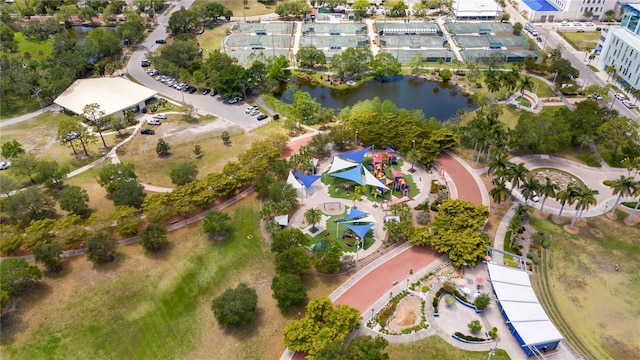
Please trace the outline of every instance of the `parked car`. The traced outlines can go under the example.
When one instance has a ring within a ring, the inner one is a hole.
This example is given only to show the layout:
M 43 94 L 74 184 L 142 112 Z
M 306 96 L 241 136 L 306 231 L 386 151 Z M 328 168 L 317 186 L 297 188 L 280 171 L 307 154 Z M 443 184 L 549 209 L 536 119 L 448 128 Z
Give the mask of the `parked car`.
M 587 26 L 592 27 L 590 26 L 595 26 L 593 22 L 587 22 L 583 25 Z
M 542 38 L 539 36 L 537 38 L 536 36 L 536 40 L 539 42 L 542 42 Z
M 259 114 L 259 111 L 257 109 L 253 109 L 255 110 L 250 111 L 249 115 L 251 116 L 255 116 Z
M 145 128 L 140 131 L 141 134 L 150 135 L 154 135 L 155 133 L 155 131 L 151 129 Z
M 69 132 L 62 141 L 65 142 L 70 141 L 75 139 L 80 135 L 76 132 Z
M 11 165 L 12 163 L 8 161 L 2 161 L 4 162 L 0 162 L 0 170 L 4 170 L 8 169 Z
M 257 110 L 257 106 L 250 106 L 245 109 L 245 113 L 249 114 L 250 113 L 255 110 Z
M 218 95 L 218 91 L 215 89 L 213 89 L 210 94 L 210 96 L 213 96 L 211 97 Z
M 634 109 L 635 108 L 635 104 L 634 104 L 629 100 L 625 100 L 627 99 L 623 100 L 622 101 L 623 105 L 628 108 L 630 109 Z
M 562 21 L 560 24 L 560 26 L 564 27 L 569 26 L 569 23 L 566 21 Z
M 615 95 L 614 95 L 616 99 L 621 100 L 621 101 L 626 99 L 626 98 L 623 94 L 619 93 L 615 93 Z
M 585 29 L 581 28 L 577 28 L 576 31 L 576 32 L 583 33 L 585 32 Z
M 540 201 L 538 194 L 534 190 L 532 198 L 530 199 L 534 202 L 539 202 L 539 199 Z
M 229 104 L 234 104 L 240 102 L 242 99 L 239 97 L 232 97 L 234 98 L 230 98 L 228 101 Z
M 592 96 L 593 99 L 597 101 L 603 100 L 603 97 L 600 95 L 596 93 L 593 93 Z
M 189 87 L 187 91 L 189 92 L 187 93 L 194 94 L 197 90 L 197 88 L 193 87 Z
M 268 116 L 264 114 L 260 114 L 257 118 L 258 121 L 261 121 L 268 118 Z
M 164 39 L 158 39 L 154 42 L 156 42 L 156 44 L 166 44 L 166 40 Z
M 207 95 L 211 90 L 207 88 L 203 89 L 202 88 L 201 94 L 203 95 Z
M 157 114 L 153 116 L 153 118 L 158 119 L 167 119 L 167 115 L 165 114 Z
M 157 119 L 151 119 L 147 121 L 147 124 L 150 125 L 161 125 L 161 121 Z

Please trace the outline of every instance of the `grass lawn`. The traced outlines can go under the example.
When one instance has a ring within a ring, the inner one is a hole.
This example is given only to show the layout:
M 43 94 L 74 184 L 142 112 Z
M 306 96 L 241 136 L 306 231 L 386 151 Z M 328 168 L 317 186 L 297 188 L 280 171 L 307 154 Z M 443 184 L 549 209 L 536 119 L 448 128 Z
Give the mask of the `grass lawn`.
M 97 183 L 98 173 L 99 169 L 95 167 L 78 175 L 65 180 L 65 185 L 78 186 L 86 190 L 89 197 L 89 208 L 101 218 L 107 217 L 109 214 L 115 207 L 112 200 L 108 195 L 104 188 L 103 188 Z
M 640 309 L 640 264 L 637 260 L 640 255 L 640 226 L 631 227 L 624 224 L 623 220 L 627 214 L 617 211 L 618 219 L 613 221 L 603 216 L 579 221 L 584 223 L 577 235 L 570 234 L 561 227 L 548 220 L 541 220 L 531 217 L 529 221 L 536 229 L 548 231 L 551 235 L 551 260 L 550 275 L 551 287 L 555 301 L 564 318 L 571 326 L 574 332 L 598 359 L 628 359 L 635 358 L 640 350 L 640 333 L 638 329 L 638 309 Z M 615 264 L 620 264 L 620 271 L 615 271 Z
M 136 173 L 141 180 L 154 185 L 168 187 L 173 187 L 169 174 L 171 167 L 183 161 L 191 161 L 198 166 L 200 179 L 209 173 L 221 170 L 228 161 L 235 160 L 237 155 L 247 150 L 254 141 L 266 139 L 276 134 L 285 133 L 281 122 L 272 122 L 249 133 L 243 133 L 239 130 L 235 132 L 231 130 L 231 146 L 226 146 L 219 137 L 221 130 L 210 131 L 196 135 L 187 134 L 183 136 L 177 132 L 173 133 L 177 135 L 164 138 L 171 145 L 171 155 L 165 158 L 159 158 L 155 151 L 157 140 L 167 132 L 175 128 L 187 131 L 195 125 L 180 122 L 181 115 L 168 115 L 169 119 L 164 121 L 162 126 L 156 128 L 156 136 L 138 136 L 128 144 L 117 151 L 122 162 L 135 164 Z M 202 145 L 203 157 L 196 160 L 192 152 L 196 144 Z M 197 126 L 206 125 L 207 121 L 201 121 Z
M 593 48 L 596 46 L 601 34 L 598 32 L 581 32 L 583 33 L 575 32 L 559 32 L 558 34 L 567 39 L 570 44 L 577 50 L 581 51 L 585 51 L 586 47 L 589 46 Z
M 275 13 L 275 5 L 269 6 L 265 5 L 261 3 L 256 0 L 247 0 L 247 4 L 243 11 L 243 1 L 239 0 L 217 0 L 216 2 L 220 3 L 226 8 L 232 11 L 234 17 L 251 16 L 267 14 L 271 13 Z M 197 5 L 203 4 L 211 1 L 207 0 L 196 0 L 193 6 L 194 7 Z
M 531 102 L 526 98 L 522 97 L 518 97 L 516 100 L 519 104 L 521 106 L 529 108 L 531 107 Z
M 594 72 L 596 73 L 600 71 L 600 70 L 595 67 L 596 66 L 589 65 L 588 67 Z
M 17 32 L 13 34 L 18 47 L 18 52 L 11 54 L 10 56 L 18 58 L 24 58 L 24 53 L 29 52 L 31 59 L 40 60 L 51 55 L 53 48 L 53 39 L 46 40 L 25 38 L 22 32 Z
M 343 214 L 331 216 L 324 225 L 325 230 L 318 232 L 314 237 L 310 237 L 312 245 L 329 239 L 336 239 L 339 243 L 343 252 L 356 252 L 355 240 L 350 238 L 342 238 L 343 231 L 348 230 L 344 225 L 338 226 L 335 220 L 344 218 L 349 213 L 349 209 L 347 206 Z M 364 250 L 368 249 L 375 241 L 373 234 L 373 229 L 377 226 L 375 223 L 371 230 L 368 231 L 364 239 Z M 351 242 L 354 246 L 350 247 L 345 242 Z M 336 238 L 336 227 L 338 227 L 338 234 Z M 328 237 L 324 235 L 328 233 Z
M 393 344 L 389 344 L 386 350 L 389 355 L 391 360 L 416 359 L 423 359 L 446 360 L 452 359 L 461 360 L 486 360 L 488 356 L 488 351 L 468 351 L 457 348 L 449 344 L 436 335 L 434 335 L 424 339 L 410 343 Z M 499 349 L 492 358 L 496 360 L 506 360 L 510 359 L 509 355 L 503 350 Z
M 533 84 L 531 91 L 536 93 L 536 95 L 540 98 L 550 97 L 554 97 L 556 96 L 553 90 L 547 83 L 542 80 L 535 77 L 531 77 Z
M 201 223 L 170 233 L 170 248 L 161 254 L 148 256 L 138 244 L 117 249 L 120 254 L 114 264 L 94 266 L 83 257 L 65 260 L 65 270 L 59 275 L 44 277 L 44 286 L 25 298 L 15 319 L 3 319 L 3 333 L 0 350 L 4 359 L 180 359 L 277 359 L 284 349 L 281 332 L 288 321 L 297 317 L 298 308 L 285 315 L 278 310 L 270 288 L 271 280 L 274 275 L 273 256 L 258 230 L 259 202 L 253 195 L 230 208 L 233 230 L 229 238 L 220 242 L 212 242 L 202 233 Z M 226 330 L 219 327 L 210 308 L 212 299 L 229 287 L 235 287 L 240 281 L 257 290 L 259 296 L 257 318 L 247 329 Z M 344 278 L 306 279 L 310 297 L 328 295 Z
M 222 43 L 225 36 L 225 30 L 231 27 L 225 24 L 217 26 L 210 30 L 205 28 L 205 32 L 201 35 L 197 35 L 196 37 L 200 45 L 203 49 L 203 58 L 207 58 L 209 54 L 215 50 L 223 49 Z

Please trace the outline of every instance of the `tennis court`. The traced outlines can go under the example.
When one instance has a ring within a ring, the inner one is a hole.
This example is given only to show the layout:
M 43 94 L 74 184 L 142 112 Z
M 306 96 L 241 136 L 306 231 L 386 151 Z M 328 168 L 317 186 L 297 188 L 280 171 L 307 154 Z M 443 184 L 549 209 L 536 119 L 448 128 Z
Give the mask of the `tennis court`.
M 454 54 L 450 51 L 445 49 L 437 50 L 431 49 L 423 50 L 419 50 L 401 49 L 394 51 L 390 49 L 388 52 L 394 56 L 400 63 L 412 63 L 415 55 L 419 55 L 423 57 L 426 62 L 436 62 L 440 59 L 444 59 L 445 62 L 449 62 L 455 58 Z
M 472 49 L 462 51 L 462 54 L 465 60 L 470 60 L 480 62 L 490 58 L 494 53 L 499 52 L 503 57 L 503 61 L 507 63 L 523 61 L 526 57 L 530 55 L 537 59 L 538 55 L 534 51 L 528 50 L 488 50 Z
M 256 50 L 234 49 L 228 50 L 226 52 L 229 56 L 237 58 L 240 64 L 246 64 L 249 62 L 248 59 L 251 54 L 259 55 L 261 52 L 266 57 L 283 55 L 289 59 L 289 51 L 284 49 L 274 49 Z
M 422 35 L 431 34 L 441 34 L 442 32 L 438 25 L 433 23 L 421 23 L 417 22 L 407 23 L 384 23 L 376 22 L 375 25 L 377 31 L 386 34 L 424 34 Z
M 225 47 L 230 48 L 242 48 L 259 50 L 262 48 L 283 48 L 288 49 L 292 42 L 292 37 L 288 35 L 230 35 L 225 40 Z
M 243 23 L 235 25 L 232 29 L 235 32 L 245 34 L 254 34 L 258 33 L 263 34 L 263 33 L 270 34 L 292 34 L 293 30 L 293 23 L 289 22 L 269 22 L 267 23 Z
M 332 34 L 341 36 L 347 34 L 347 35 L 366 34 L 367 32 L 366 25 L 358 23 L 359 24 L 349 23 L 318 23 L 317 22 L 313 23 L 303 24 L 303 34 Z
M 477 34 L 481 32 L 481 29 L 490 29 L 492 34 L 493 33 L 497 34 L 502 33 L 512 33 L 513 29 L 511 24 L 503 23 L 487 22 L 477 23 L 457 22 L 455 23 L 451 22 L 447 22 L 446 26 L 452 34 Z
M 512 48 L 515 47 L 523 47 L 527 45 L 527 41 L 521 37 L 517 36 L 486 36 L 464 35 L 457 35 L 453 38 L 461 47 L 466 48 L 480 48 L 489 47 L 491 43 L 500 43 L 502 47 Z
M 419 48 L 443 48 L 444 37 L 435 35 L 433 36 L 425 35 L 385 35 L 380 37 L 380 46 L 390 48 L 396 47 Z
M 307 35 L 302 38 L 301 45 L 304 46 L 313 46 L 319 49 L 336 49 L 360 46 L 368 46 L 369 42 L 368 38 L 363 36 L 340 36 L 318 35 Z

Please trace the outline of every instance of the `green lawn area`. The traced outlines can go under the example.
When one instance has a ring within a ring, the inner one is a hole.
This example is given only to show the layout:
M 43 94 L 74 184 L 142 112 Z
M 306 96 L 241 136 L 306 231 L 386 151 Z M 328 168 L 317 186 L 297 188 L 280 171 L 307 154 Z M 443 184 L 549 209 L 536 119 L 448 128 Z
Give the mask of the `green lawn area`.
M 275 5 L 269 6 L 265 5 L 261 3 L 256 0 L 247 0 L 247 4 L 243 11 L 243 2 L 240 0 L 219 0 L 215 1 L 226 7 L 224 8 L 230 9 L 235 17 L 250 16 L 267 14 L 275 12 Z M 209 0 L 195 0 L 193 7 L 205 3 L 210 2 Z
M 391 360 L 418 359 L 448 360 L 452 359 L 461 360 L 486 360 L 488 356 L 488 351 L 468 351 L 457 348 L 449 344 L 436 335 L 432 335 L 424 339 L 409 343 L 393 344 L 389 344 L 386 350 L 389 355 Z M 491 359 L 496 360 L 508 360 L 512 358 L 503 350 L 499 349 Z
M 539 98 L 552 97 L 556 96 L 553 90 L 547 83 L 542 80 L 535 77 L 531 77 L 533 84 L 531 91 L 535 93 Z
M 25 38 L 22 32 L 15 32 L 14 35 L 15 40 L 18 45 L 18 52 L 13 54 L 12 56 L 24 58 L 24 53 L 28 52 L 32 59 L 40 60 L 51 55 L 53 48 L 53 39 L 44 40 L 38 39 L 31 39 Z
M 521 106 L 529 108 L 531 107 L 531 102 L 526 98 L 522 97 L 518 97 L 516 100 L 519 104 Z
M 597 44 L 600 37 L 600 32 L 559 32 L 558 34 L 565 38 L 575 49 L 581 51 L 585 51 L 587 46 L 594 48 Z
M 640 264 L 637 260 L 640 253 L 640 225 L 628 226 L 622 222 L 628 214 L 617 210 L 617 221 L 602 216 L 581 220 L 576 227 L 580 233 L 573 235 L 564 230 L 562 225 L 558 225 L 549 220 L 540 220 L 533 217 L 529 217 L 529 223 L 537 229 L 551 233 L 550 285 L 554 300 L 562 316 L 571 326 L 575 334 L 597 359 L 628 359 L 636 357 L 640 340 L 637 318 L 640 300 L 637 296 L 640 292 Z M 621 270 L 615 271 L 615 264 L 619 264 Z
M 347 238 L 342 239 L 342 234 L 347 228 L 341 224 L 337 224 L 336 220 L 344 218 L 349 213 L 349 207 L 345 207 L 345 213 L 338 215 L 334 215 L 329 218 L 324 225 L 325 230 L 319 232 L 313 237 L 308 235 L 311 239 L 311 245 L 327 240 L 336 239 L 344 252 L 356 252 L 355 239 Z M 375 223 L 371 230 L 368 231 L 364 239 L 364 249 L 368 249 L 375 241 L 373 234 L 373 229 L 377 226 Z M 346 242 L 351 242 L 353 246 L 346 245 Z M 336 227 L 338 232 L 336 238 Z
M 115 263 L 95 267 L 83 257 L 64 260 L 65 270 L 60 274 L 43 278 L 45 284 L 21 303 L 19 314 L 11 319 L 3 319 L 3 332 L 0 347 L 4 359 L 274 359 L 279 357 L 284 349 L 281 332 L 288 321 L 297 318 L 298 309 L 283 315 L 277 308 L 269 285 L 275 273 L 270 245 L 259 236 L 259 202 L 256 196 L 251 196 L 229 209 L 233 231 L 225 241 L 212 242 L 203 234 L 201 221 L 169 234 L 170 248 L 161 254 L 148 255 L 139 244 L 118 248 L 119 255 Z M 219 327 L 212 314 L 210 301 L 229 287 L 235 287 L 240 281 L 257 290 L 259 299 L 256 321 L 246 329 L 228 330 Z M 327 295 L 345 279 L 305 277 L 310 298 Z
M 225 24 L 226 25 L 219 25 L 210 30 L 205 28 L 205 32 L 201 35 L 197 35 L 196 37 L 200 45 L 203 49 L 203 58 L 207 58 L 209 54 L 215 50 L 223 49 L 223 41 L 226 35 L 225 34 L 226 29 L 231 27 Z

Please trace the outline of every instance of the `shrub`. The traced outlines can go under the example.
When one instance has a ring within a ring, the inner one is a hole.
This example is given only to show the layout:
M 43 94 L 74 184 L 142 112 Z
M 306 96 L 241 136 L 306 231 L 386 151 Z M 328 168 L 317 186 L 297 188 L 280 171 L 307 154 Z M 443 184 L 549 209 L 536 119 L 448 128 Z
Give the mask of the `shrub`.
M 428 210 L 424 211 L 422 211 L 417 214 L 416 217 L 417 223 L 420 225 L 426 225 L 429 223 L 431 218 L 430 214 Z
M 438 212 L 439 208 L 439 206 L 441 203 L 441 201 L 437 200 L 433 202 L 432 202 L 430 206 L 430 209 L 435 212 Z
M 89 238 L 87 246 L 87 257 L 89 261 L 99 264 L 113 261 L 115 259 L 116 251 L 115 252 L 116 243 L 112 235 L 105 232 L 99 232 Z
M 430 287 L 426 285 L 424 285 L 423 287 L 422 285 L 421 291 L 424 293 L 428 292 L 430 289 Z
M 539 231 L 531 235 L 531 239 L 534 243 L 539 244 L 541 244 L 544 238 L 544 234 L 540 231 Z
M 478 310 L 485 310 L 491 302 L 491 300 L 490 296 L 486 293 L 481 293 L 481 294 L 477 296 L 474 302 L 474 304 Z
M 430 193 L 432 194 L 436 194 L 438 192 L 439 188 L 437 181 L 438 180 L 432 180 L 431 184 Z
M 141 244 L 146 251 L 154 252 L 159 251 L 165 248 L 168 244 L 167 235 L 167 231 L 165 227 L 161 225 L 153 223 L 148 224 L 142 232 L 141 237 Z
M 255 290 L 248 287 L 245 283 L 241 283 L 234 289 L 229 288 L 220 296 L 213 300 L 212 305 L 213 314 L 216 319 L 222 326 L 237 327 L 241 327 L 247 325 L 253 321 L 258 301 L 258 297 Z
M 527 254 L 527 258 L 531 259 L 533 263 L 537 265 L 540 263 L 540 259 L 537 253 L 535 252 L 530 252 Z
M 446 295 L 445 298 L 445 302 L 447 306 L 451 306 L 455 305 L 455 299 L 450 295 Z
M 482 330 L 482 326 L 479 321 L 480 320 L 473 320 L 467 325 L 471 332 L 476 333 L 480 332 L 481 328 Z
M 464 340 L 478 342 L 483 342 L 487 340 L 488 339 L 472 336 L 467 335 L 460 332 L 455 332 L 454 335 L 459 338 Z
M 496 339 L 497 337 L 498 329 L 495 327 L 493 327 L 488 333 L 491 339 Z

